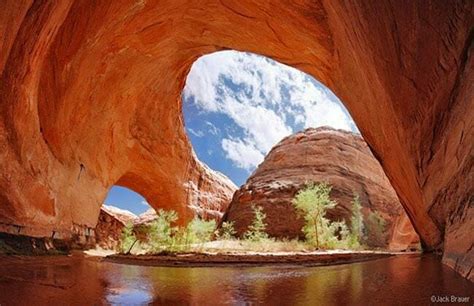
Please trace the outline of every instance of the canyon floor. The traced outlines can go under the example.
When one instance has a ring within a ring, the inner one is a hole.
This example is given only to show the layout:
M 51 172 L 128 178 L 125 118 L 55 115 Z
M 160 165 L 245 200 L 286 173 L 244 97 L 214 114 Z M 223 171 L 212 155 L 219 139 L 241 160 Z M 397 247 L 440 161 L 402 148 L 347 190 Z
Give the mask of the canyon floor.
M 146 266 L 179 267 L 204 267 L 227 266 L 235 267 L 276 265 L 313 267 L 317 266 L 345 264 L 383 258 L 397 255 L 397 253 L 370 251 L 317 251 L 315 252 L 228 252 L 223 253 L 213 252 L 167 254 L 145 255 L 129 255 L 115 254 L 106 256 L 105 261 L 116 263 L 141 265 Z
M 312 266 L 334 265 L 357 262 L 399 255 L 415 254 L 421 254 L 419 250 L 409 251 L 369 250 L 346 250 L 342 249 L 326 250 L 315 250 L 302 242 L 292 241 L 274 241 L 266 243 L 253 243 L 249 241 L 231 240 L 218 240 L 199 244 L 191 245 L 189 251 L 174 252 L 166 251 L 155 253 L 139 248 L 130 254 L 121 254 L 114 251 L 100 248 L 91 249 L 83 252 L 86 256 L 103 257 L 105 261 L 117 263 L 149 266 L 190 267 L 237 266 L 291 265 Z

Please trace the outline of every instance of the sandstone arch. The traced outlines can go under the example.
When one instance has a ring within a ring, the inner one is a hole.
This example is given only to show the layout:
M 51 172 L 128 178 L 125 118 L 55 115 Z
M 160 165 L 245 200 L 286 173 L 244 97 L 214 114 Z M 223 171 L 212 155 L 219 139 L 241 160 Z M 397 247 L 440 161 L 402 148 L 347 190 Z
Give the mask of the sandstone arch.
M 445 259 L 468 275 L 474 261 L 472 232 L 474 210 L 472 202 L 473 126 L 473 64 L 472 55 L 473 3 L 469 1 L 357 1 L 244 1 L 130 1 L 26 1 L 7 0 L 0 3 L 1 66 L 0 101 L 0 216 L 3 231 L 20 226 L 20 231 L 33 235 L 45 235 L 53 229 L 67 234 L 73 224 L 91 226 L 96 222 L 100 204 L 108 188 L 127 173 L 137 173 L 160 188 L 153 192 L 163 203 L 186 203 L 186 193 L 180 192 L 183 183 L 197 180 L 201 175 L 182 127 L 179 97 L 189 66 L 201 55 L 224 49 L 244 50 L 262 54 L 305 71 L 323 82 L 342 99 L 374 153 L 381 163 L 427 248 L 441 248 L 446 245 Z

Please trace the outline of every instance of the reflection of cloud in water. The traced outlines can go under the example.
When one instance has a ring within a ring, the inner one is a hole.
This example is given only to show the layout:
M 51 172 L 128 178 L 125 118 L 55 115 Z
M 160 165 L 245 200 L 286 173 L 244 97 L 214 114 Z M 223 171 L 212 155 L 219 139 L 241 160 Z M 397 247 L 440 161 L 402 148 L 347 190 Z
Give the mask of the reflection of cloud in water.
M 153 300 L 153 290 L 149 280 L 144 274 L 144 270 L 133 266 L 122 265 L 116 266 L 112 265 L 112 267 L 116 267 L 116 269 L 107 270 L 106 277 L 108 280 L 108 284 L 106 292 L 106 301 L 114 305 L 141 305 L 151 303 Z
M 303 270 L 306 268 L 296 267 L 287 268 L 281 267 L 273 267 L 269 268 L 251 268 L 250 273 L 243 273 L 236 276 L 241 281 L 250 280 L 248 281 L 257 280 L 263 280 L 281 279 L 290 278 L 307 277 L 311 273 L 310 270 Z
M 135 288 L 125 287 L 120 288 L 112 288 L 108 290 L 106 298 L 107 302 L 112 304 L 125 305 L 125 304 L 130 305 L 139 305 L 146 304 L 152 302 L 153 298 L 151 294 L 148 289 Z

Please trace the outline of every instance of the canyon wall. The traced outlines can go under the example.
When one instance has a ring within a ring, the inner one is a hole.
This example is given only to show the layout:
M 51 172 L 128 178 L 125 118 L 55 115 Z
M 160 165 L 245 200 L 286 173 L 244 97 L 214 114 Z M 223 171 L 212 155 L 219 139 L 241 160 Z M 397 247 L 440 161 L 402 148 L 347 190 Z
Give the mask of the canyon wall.
M 137 216 L 127 210 L 123 210 L 113 206 L 103 205 L 100 211 L 98 221 L 94 231 L 95 237 L 95 244 L 100 247 L 104 249 L 109 249 L 113 250 L 119 248 L 123 229 L 129 223 L 133 223 L 137 218 Z
M 225 49 L 243 50 L 262 54 L 311 74 L 332 89 L 343 101 L 375 156 L 380 162 L 421 238 L 425 249 L 444 249 L 444 261 L 469 278 L 474 279 L 473 199 L 473 78 L 473 2 L 469 0 L 362 1 L 314 0 L 266 2 L 252 0 L 232 1 L 147 0 L 57 1 L 7 0 L 0 2 L 0 189 L 0 230 L 39 236 L 66 236 L 77 230 L 87 230 L 95 226 L 103 199 L 111 186 L 117 184 L 131 188 L 145 196 L 154 208 L 172 208 L 180 212 L 183 224 L 194 215 L 186 188 L 191 180 L 197 187 L 202 171 L 195 160 L 183 127 L 180 96 L 189 67 L 201 55 Z
M 408 221 L 408 228 L 401 228 L 400 222 L 407 217 L 393 189 L 379 164 L 362 138 L 355 134 L 326 127 L 314 129 L 308 129 L 285 138 L 272 149 L 245 184 L 235 194 L 223 221 L 232 221 L 238 235 L 243 235 L 254 218 L 253 205 L 261 206 L 266 216 L 267 232 L 271 237 L 304 238 L 302 228 L 305 220 L 295 211 L 292 201 L 298 191 L 302 189 L 309 183 L 317 183 L 326 182 L 332 186 L 330 197 L 338 203 L 336 208 L 328 211 L 327 216 L 330 220 L 337 221 L 343 220 L 350 224 L 352 204 L 355 195 L 359 196 L 366 227 L 368 229 L 366 243 L 372 247 L 382 247 L 398 250 L 407 249 L 418 242 L 418 237 Z M 378 213 L 385 221 L 385 233 L 381 234 L 370 228 L 369 214 Z

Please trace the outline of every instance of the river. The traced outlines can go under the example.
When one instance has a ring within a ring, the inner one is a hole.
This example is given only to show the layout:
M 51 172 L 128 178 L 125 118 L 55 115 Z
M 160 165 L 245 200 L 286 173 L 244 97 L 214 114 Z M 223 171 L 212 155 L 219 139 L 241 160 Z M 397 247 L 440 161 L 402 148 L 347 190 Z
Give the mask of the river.
M 104 262 L 96 258 L 88 258 L 77 254 L 72 256 L 19 257 L 0 257 L 0 305 L 7 305 L 140 305 L 144 304 L 163 305 L 314 305 L 430 305 L 433 298 L 439 301 L 464 298 L 466 305 L 474 305 L 474 284 L 462 278 L 431 255 L 403 255 L 357 263 L 320 267 L 276 266 L 250 267 L 204 267 L 194 268 L 150 267 Z

